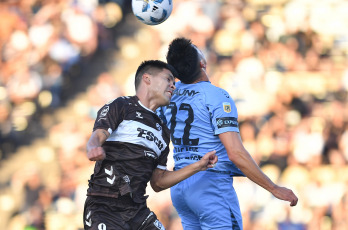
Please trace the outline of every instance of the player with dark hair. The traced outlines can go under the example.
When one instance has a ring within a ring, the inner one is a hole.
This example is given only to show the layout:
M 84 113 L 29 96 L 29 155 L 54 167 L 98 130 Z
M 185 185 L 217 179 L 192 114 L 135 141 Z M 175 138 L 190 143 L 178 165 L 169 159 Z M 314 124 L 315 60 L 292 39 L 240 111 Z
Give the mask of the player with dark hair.
M 215 148 L 219 161 L 215 167 L 196 174 L 172 187 L 171 192 L 172 201 L 181 219 L 184 229 L 243 229 L 242 220 L 238 199 L 233 186 L 233 176 L 245 176 L 274 195 L 278 199 L 289 201 L 291 206 L 296 205 L 298 200 L 295 194 L 289 189 L 274 184 L 261 170 L 244 147 L 239 132 L 237 109 L 233 100 L 226 91 L 211 84 L 206 71 L 206 60 L 203 54 L 190 40 L 183 38 L 177 38 L 172 41 L 167 52 L 167 62 L 176 69 L 180 81 L 176 83 L 176 89 L 169 105 L 158 110 L 169 127 L 174 150 L 175 170 L 179 170 L 189 165 L 194 164 L 204 156 L 204 151 Z
M 96 161 L 94 171 L 89 181 L 89 186 L 85 203 L 83 218 L 85 229 L 99 230 L 104 229 L 110 230 L 123 229 L 128 230 L 139 229 L 164 229 L 157 217 L 147 206 L 145 192 L 149 181 L 154 191 L 158 192 L 168 188 L 198 172 L 212 167 L 218 161 L 214 151 L 208 152 L 200 161 L 176 171 L 167 171 L 166 167 L 170 138 L 169 131 L 154 111 L 159 107 L 169 103 L 175 88 L 174 82 L 175 70 L 169 65 L 159 60 L 150 60 L 142 63 L 138 68 L 135 78 L 136 95 L 129 97 L 120 97 L 104 105 L 98 112 L 92 134 L 87 144 L 87 157 L 92 161 Z

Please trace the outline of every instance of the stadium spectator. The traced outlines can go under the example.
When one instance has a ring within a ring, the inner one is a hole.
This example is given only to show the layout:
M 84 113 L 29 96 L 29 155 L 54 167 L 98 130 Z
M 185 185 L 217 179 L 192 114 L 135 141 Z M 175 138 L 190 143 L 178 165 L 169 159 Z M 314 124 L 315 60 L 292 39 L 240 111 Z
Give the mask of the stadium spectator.
M 112 84 L 119 88 L 119 97 L 130 90 L 121 78 L 118 70 L 133 72 L 127 68 L 133 63 L 123 55 L 145 47 L 156 47 L 143 52 L 137 52 L 137 56 L 143 58 L 142 54 L 163 59 L 168 44 L 174 37 L 190 35 L 197 40 L 210 65 L 207 71 L 214 74 L 212 82 L 228 91 L 236 101 L 242 128 L 244 124 L 252 124 L 254 135 L 249 127 L 243 128 L 241 135 L 247 142 L 246 148 L 251 152 L 255 149 L 254 159 L 278 182 L 293 188 L 301 201 L 296 208 L 289 210 L 243 179 L 235 179 L 236 191 L 240 200 L 245 230 L 256 229 L 273 230 L 282 225 L 297 227 L 305 226 L 309 230 L 321 228 L 334 229 L 348 229 L 347 193 L 348 171 L 347 163 L 348 157 L 348 121 L 347 92 L 348 88 L 347 53 L 347 4 L 345 0 L 327 1 L 323 0 L 313 1 L 229 1 L 198 1 L 176 0 L 172 14 L 166 22 L 154 27 L 144 26 L 131 15 L 129 8 L 122 17 L 114 3 L 108 10 L 94 1 L 82 1 L 58 0 L 38 1 L 13 0 L 0 3 L 0 45 L 2 49 L 0 64 L 0 143 L 2 156 L 20 156 L 23 150 L 14 151 L 32 133 L 22 136 L 18 128 L 24 128 L 25 121 L 31 125 L 35 123 L 36 116 L 22 114 L 23 110 L 27 112 L 32 110 L 33 105 L 16 106 L 9 97 L 7 83 L 16 71 L 19 60 L 27 65 L 43 79 L 42 90 L 51 90 L 59 94 L 75 79 L 79 69 L 72 68 L 67 78 L 65 65 L 51 57 L 59 37 L 69 44 L 69 40 L 63 32 L 62 12 L 69 7 L 71 12 L 78 7 L 91 18 L 101 33 L 98 38 L 98 46 L 109 51 L 109 61 L 101 63 L 114 67 L 108 72 L 116 79 Z M 54 110 L 53 117 L 44 116 L 42 120 L 53 127 L 48 131 L 49 147 L 33 145 L 28 153 L 29 157 L 14 164 L 1 160 L 0 209 L 3 224 L 9 223 L 8 229 L 21 229 L 30 225 L 29 216 L 39 212 L 20 212 L 19 207 L 23 198 L 23 192 L 7 173 L 6 169 L 27 164 L 27 159 L 36 160 L 43 163 L 39 171 L 46 192 L 45 207 L 41 220 L 45 221 L 46 229 L 77 229 L 81 228 L 82 204 L 85 198 L 86 183 L 92 166 L 81 154 L 86 150 L 77 144 L 69 149 L 61 146 L 57 140 L 66 134 L 63 127 L 74 124 L 74 133 L 79 135 L 78 143 L 85 143 L 96 114 L 95 108 L 114 98 L 93 90 L 97 85 L 91 85 L 86 96 L 74 98 L 70 92 L 64 95 L 74 101 L 62 112 Z M 178 230 L 180 221 L 165 191 L 157 194 L 157 200 L 149 198 L 148 203 L 169 230 Z M 315 152 L 311 150 L 302 157 L 294 153 L 306 147 L 297 141 L 300 133 L 310 139 L 321 141 Z M 185 20 L 202 13 L 211 19 L 208 32 L 193 20 Z M 237 74 L 237 66 L 243 66 L 244 58 L 252 59 L 259 75 L 245 76 L 251 72 L 243 67 Z M 114 17 L 121 18 L 126 27 L 115 30 L 103 25 Z M 77 175 L 75 181 L 68 186 L 60 182 L 66 175 L 60 172 L 65 167 L 70 169 L 71 175 Z M 63 106 L 64 100 L 48 103 L 50 95 L 40 92 L 38 97 L 49 106 Z M 76 51 L 63 44 L 70 52 L 56 57 L 75 57 L 83 61 Z M 334 181 L 320 181 L 316 175 L 322 168 L 332 168 L 322 175 Z M 76 159 L 72 165 L 63 160 L 55 161 L 51 159 L 70 159 L 69 155 Z M 130 29 L 134 26 L 139 26 L 139 30 L 133 34 Z M 117 4 L 130 3 L 130 1 L 116 0 Z M 122 38 L 116 41 L 110 31 Z M 61 192 L 63 184 L 69 192 Z M 17 49 L 11 46 L 19 41 Z M 75 139 L 70 136 L 69 143 L 73 143 Z M 119 49 L 113 50 L 116 42 Z M 24 169 L 16 168 L 17 173 Z M 237 33 L 236 38 L 229 35 Z M 37 98 L 33 101 L 37 107 Z

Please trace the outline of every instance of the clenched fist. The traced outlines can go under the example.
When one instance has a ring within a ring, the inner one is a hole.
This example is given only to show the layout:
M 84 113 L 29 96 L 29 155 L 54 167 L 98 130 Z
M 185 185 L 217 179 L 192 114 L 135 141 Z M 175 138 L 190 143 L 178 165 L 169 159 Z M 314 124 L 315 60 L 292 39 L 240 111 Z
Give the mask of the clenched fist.
M 91 148 L 87 153 L 87 156 L 90 161 L 96 161 L 105 159 L 106 155 L 106 154 L 103 148 L 101 147 L 93 147 L 95 148 Z

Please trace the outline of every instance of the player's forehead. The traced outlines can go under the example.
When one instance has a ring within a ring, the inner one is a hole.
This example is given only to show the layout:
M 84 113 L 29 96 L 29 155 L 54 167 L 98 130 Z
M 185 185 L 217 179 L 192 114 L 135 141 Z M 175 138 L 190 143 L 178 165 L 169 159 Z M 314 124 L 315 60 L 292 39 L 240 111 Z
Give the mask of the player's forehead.
M 171 80 L 173 80 L 174 82 L 175 78 L 172 72 L 170 72 L 172 71 L 168 69 L 164 69 L 165 75 L 171 78 Z
M 162 69 L 156 74 L 153 75 L 155 76 L 168 77 L 172 80 L 173 80 L 174 82 L 175 78 L 172 72 L 170 72 L 172 71 L 166 68 L 164 68 Z

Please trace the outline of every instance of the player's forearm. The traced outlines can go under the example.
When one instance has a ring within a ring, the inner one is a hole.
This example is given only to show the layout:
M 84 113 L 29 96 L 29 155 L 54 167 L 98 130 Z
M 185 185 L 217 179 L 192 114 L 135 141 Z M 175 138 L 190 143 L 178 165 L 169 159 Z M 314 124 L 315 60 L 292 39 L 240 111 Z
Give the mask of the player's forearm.
M 268 191 L 271 192 L 273 191 L 276 185 L 273 183 L 267 175 L 265 175 L 253 159 L 248 152 L 241 152 L 239 153 L 234 153 L 235 157 L 231 159 L 236 166 L 251 180 Z
M 200 166 L 199 168 L 198 163 L 194 163 L 176 171 L 168 171 L 157 169 L 154 172 L 154 173 L 153 177 L 151 181 L 151 185 L 155 192 L 158 192 L 166 189 L 171 187 L 200 171 Z
M 244 147 L 239 133 L 235 132 L 227 132 L 219 135 L 220 140 L 221 140 L 225 147 L 229 158 L 248 178 L 257 184 L 269 191 L 273 192 L 274 188 L 276 185 L 264 174 Z
M 87 151 L 89 151 L 93 148 L 100 147 L 105 141 L 108 138 L 109 134 L 106 130 L 103 130 L 99 129 L 95 131 L 94 131 L 91 136 L 87 143 Z
M 273 183 L 262 171 L 257 165 L 252 158 L 249 153 L 248 153 L 240 155 L 243 157 L 239 160 L 235 160 L 235 162 L 236 166 L 240 168 L 245 175 L 254 182 L 264 188 L 271 193 L 277 198 L 285 201 L 289 201 L 290 202 L 290 206 L 294 206 L 297 204 L 298 200 L 297 196 L 293 193 L 293 191 L 287 188 L 283 187 L 281 187 Z

